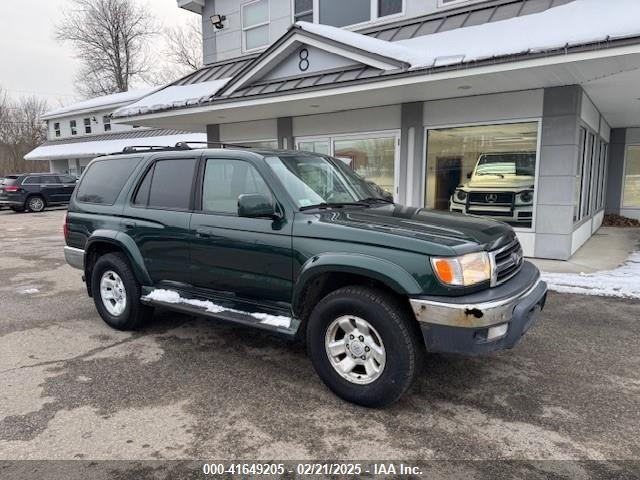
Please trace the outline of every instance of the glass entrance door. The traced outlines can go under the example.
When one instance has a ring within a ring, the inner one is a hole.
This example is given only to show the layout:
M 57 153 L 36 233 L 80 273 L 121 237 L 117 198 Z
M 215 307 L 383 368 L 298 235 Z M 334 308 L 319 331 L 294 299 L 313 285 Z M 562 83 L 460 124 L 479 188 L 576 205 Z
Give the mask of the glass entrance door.
M 339 135 L 311 138 L 296 138 L 297 149 L 323 154 L 328 154 L 341 160 L 348 165 L 357 173 L 368 181 L 374 183 L 384 190 L 392 194 L 397 202 L 398 196 L 399 132 L 380 132 L 368 134 L 346 135 Z

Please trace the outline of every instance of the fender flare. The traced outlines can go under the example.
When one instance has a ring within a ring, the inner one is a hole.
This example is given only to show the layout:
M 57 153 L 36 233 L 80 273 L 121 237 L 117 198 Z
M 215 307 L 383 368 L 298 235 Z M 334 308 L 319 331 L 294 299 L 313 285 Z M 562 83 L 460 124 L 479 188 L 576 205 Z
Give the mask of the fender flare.
M 143 257 L 136 243 L 129 235 L 113 230 L 95 230 L 87 242 L 85 248 L 85 265 L 87 265 L 86 256 L 93 245 L 97 243 L 108 243 L 117 247 L 123 251 L 129 260 L 134 274 L 141 285 L 152 285 L 152 281 L 146 268 Z M 87 273 L 85 266 L 85 274 Z
M 324 273 L 350 273 L 369 277 L 382 283 L 397 293 L 402 295 L 419 294 L 422 290 L 419 284 L 413 276 L 403 268 L 388 260 L 363 254 L 345 253 L 326 253 L 311 257 L 302 266 L 295 283 L 292 296 L 292 311 L 297 313 L 304 300 L 303 296 L 306 287 L 315 277 Z

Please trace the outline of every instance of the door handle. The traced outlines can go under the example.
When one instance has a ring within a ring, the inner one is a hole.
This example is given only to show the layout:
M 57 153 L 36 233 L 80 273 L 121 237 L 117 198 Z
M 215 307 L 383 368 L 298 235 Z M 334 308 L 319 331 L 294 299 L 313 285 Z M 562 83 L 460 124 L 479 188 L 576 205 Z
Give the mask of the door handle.
M 136 223 L 134 222 L 125 222 L 125 228 L 130 229 L 132 229 L 136 227 Z

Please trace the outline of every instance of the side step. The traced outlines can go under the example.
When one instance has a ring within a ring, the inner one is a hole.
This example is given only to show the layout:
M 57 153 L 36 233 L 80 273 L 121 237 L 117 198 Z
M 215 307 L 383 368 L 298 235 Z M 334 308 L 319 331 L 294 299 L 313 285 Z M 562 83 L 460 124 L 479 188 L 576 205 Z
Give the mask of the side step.
M 270 308 L 263 311 L 251 311 L 256 309 L 248 304 L 233 304 L 228 300 L 219 300 L 196 296 L 177 289 L 167 289 L 142 286 L 141 302 L 149 305 L 158 306 L 192 315 L 221 320 L 249 326 L 291 337 L 294 337 L 300 325 L 300 320 L 291 317 L 291 312 Z

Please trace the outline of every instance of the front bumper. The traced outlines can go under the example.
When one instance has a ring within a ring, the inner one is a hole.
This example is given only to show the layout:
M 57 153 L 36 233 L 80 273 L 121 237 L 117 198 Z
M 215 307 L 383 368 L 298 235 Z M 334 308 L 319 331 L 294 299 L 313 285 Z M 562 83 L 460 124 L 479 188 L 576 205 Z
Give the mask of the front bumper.
M 73 267 L 84 271 L 84 250 L 72 247 L 66 246 L 65 245 L 64 250 L 65 259 L 68 264 Z
M 410 299 L 410 304 L 420 324 L 427 350 L 431 352 L 454 353 L 468 355 L 479 355 L 511 348 L 516 345 L 525 333 L 536 323 L 545 304 L 547 291 L 546 283 L 541 281 L 539 271 L 530 262 L 525 262 L 521 271 L 503 285 L 463 297 L 416 297 Z M 506 332 L 491 339 L 492 333 L 506 328 Z
M 478 215 L 506 222 L 516 223 L 523 222 L 531 222 L 533 209 L 532 205 L 516 205 L 512 207 L 496 207 L 490 204 L 482 205 L 474 205 L 473 209 L 462 203 L 450 202 L 449 210 L 456 213 L 460 213 L 468 215 Z

